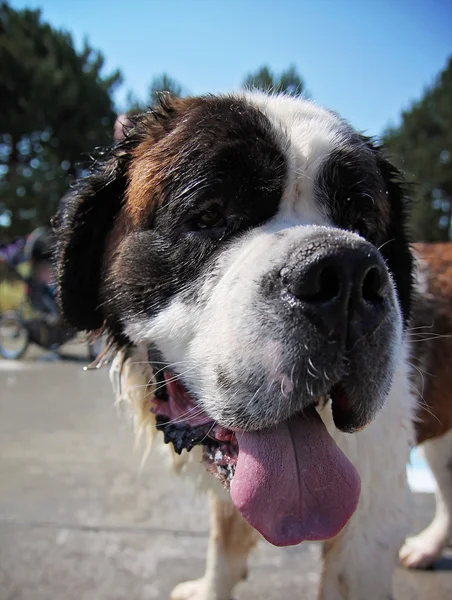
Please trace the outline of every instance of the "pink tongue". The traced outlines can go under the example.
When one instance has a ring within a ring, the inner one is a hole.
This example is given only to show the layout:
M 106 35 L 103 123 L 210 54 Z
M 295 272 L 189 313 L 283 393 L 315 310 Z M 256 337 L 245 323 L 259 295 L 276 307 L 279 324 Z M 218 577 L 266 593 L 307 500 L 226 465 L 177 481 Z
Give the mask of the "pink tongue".
M 302 416 L 296 416 L 271 429 L 256 432 L 238 433 L 239 455 L 235 474 L 231 484 L 231 496 L 235 505 L 247 521 L 271 543 L 278 546 L 294 545 L 306 540 L 324 540 L 335 536 L 345 525 L 356 509 L 360 493 L 360 479 L 358 473 L 330 436 L 317 411 L 313 410 Z

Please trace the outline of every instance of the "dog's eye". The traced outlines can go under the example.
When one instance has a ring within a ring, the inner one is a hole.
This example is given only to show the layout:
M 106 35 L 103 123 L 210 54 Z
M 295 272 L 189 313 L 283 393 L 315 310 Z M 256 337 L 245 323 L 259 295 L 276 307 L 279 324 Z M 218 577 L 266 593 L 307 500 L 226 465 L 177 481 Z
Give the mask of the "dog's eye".
M 196 218 L 195 224 L 198 229 L 203 229 L 221 227 L 225 225 L 226 221 L 224 216 L 222 213 L 221 207 L 217 205 L 218 206 L 213 206 L 206 210 Z

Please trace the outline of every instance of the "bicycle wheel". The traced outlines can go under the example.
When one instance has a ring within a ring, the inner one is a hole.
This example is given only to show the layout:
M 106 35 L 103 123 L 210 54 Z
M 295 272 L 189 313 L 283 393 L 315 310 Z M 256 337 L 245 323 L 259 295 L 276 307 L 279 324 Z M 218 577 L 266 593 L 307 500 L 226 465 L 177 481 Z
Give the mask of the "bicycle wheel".
M 6 312 L 0 316 L 0 356 L 6 359 L 11 359 L 13 360 L 21 358 L 24 354 L 29 344 L 29 337 L 28 332 L 19 314 L 15 312 Z

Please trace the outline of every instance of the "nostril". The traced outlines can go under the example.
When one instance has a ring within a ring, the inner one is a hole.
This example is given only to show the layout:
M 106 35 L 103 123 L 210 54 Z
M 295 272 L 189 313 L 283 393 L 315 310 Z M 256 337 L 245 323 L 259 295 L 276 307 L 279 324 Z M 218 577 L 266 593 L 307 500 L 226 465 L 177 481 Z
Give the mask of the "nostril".
M 377 304 L 383 302 L 383 297 L 385 285 L 381 270 L 378 266 L 372 266 L 365 274 L 362 285 L 362 297 L 367 303 Z
M 318 304 L 326 303 L 337 298 L 341 290 L 341 280 L 335 268 L 329 266 L 322 269 L 318 275 L 315 283 L 310 289 L 306 289 L 302 295 L 302 299 L 303 299 L 312 303 L 320 303 Z
M 340 292 L 341 288 L 341 282 L 336 270 L 331 267 L 327 267 L 322 270 L 320 275 L 319 282 L 319 291 L 315 299 L 319 302 L 326 302 L 332 300 L 338 296 Z

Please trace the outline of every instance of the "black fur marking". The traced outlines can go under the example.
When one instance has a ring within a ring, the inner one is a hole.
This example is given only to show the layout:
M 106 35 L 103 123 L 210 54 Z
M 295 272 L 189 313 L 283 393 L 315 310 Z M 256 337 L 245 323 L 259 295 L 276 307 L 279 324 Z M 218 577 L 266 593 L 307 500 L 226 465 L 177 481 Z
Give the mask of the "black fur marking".
M 412 289 L 412 260 L 407 233 L 407 215 L 409 208 L 409 203 L 404 190 L 400 173 L 384 158 L 380 148 L 372 144 L 371 140 L 362 136 L 355 136 L 346 147 L 332 153 L 324 165 L 317 179 L 317 193 L 320 201 L 326 205 L 333 220 L 341 228 L 357 232 L 373 244 L 379 248 L 394 279 L 405 323 L 406 324 L 410 316 Z M 389 216 L 383 213 L 389 209 Z
M 111 267 L 103 293 L 106 314 L 120 314 L 123 320 L 133 320 L 139 314 L 153 315 L 168 303 L 176 293 L 184 297 L 192 295 L 196 289 L 194 282 L 200 282 L 225 242 L 245 231 L 266 221 L 277 212 L 282 194 L 286 169 L 284 157 L 275 139 L 271 124 L 265 116 L 255 108 L 235 99 L 212 99 L 197 109 L 193 126 L 187 116 L 185 139 L 181 133 L 179 159 L 172 165 L 164 186 L 164 197 L 146 227 L 129 234 L 120 256 Z M 204 230 L 197 227 L 199 216 L 213 204 L 221 207 L 224 226 Z
M 54 257 L 57 273 L 59 302 L 63 313 L 67 321 L 78 330 L 92 330 L 100 328 L 103 322 L 103 317 L 99 307 L 98 290 L 100 281 L 104 238 L 111 227 L 114 218 L 121 206 L 125 186 L 124 167 L 113 157 L 108 157 L 94 167 L 91 175 L 82 181 L 63 199 L 58 213 L 52 223 L 57 240 Z
M 257 108 L 237 99 L 208 97 L 198 106 L 191 122 L 190 115 L 179 125 L 178 160 L 170 166 L 158 208 L 150 213 L 150 220 L 146 227 L 129 234 L 125 250 L 116 264 L 111 264 L 104 275 L 103 269 L 106 238 L 121 210 L 127 183 L 127 173 L 132 151 L 147 135 L 146 120 L 155 118 L 168 133 L 176 118 L 170 104 L 150 115 L 136 116 L 134 126 L 125 141 L 97 161 L 88 177 L 80 181 L 64 201 L 54 222 L 57 244 L 55 255 L 60 301 L 63 313 L 70 324 L 80 330 L 98 329 L 105 323 L 117 342 L 126 343 L 118 317 L 127 318 L 161 309 L 175 293 L 191 289 L 194 281 L 225 240 L 265 221 L 276 213 L 282 193 L 286 169 L 285 161 L 268 120 Z M 224 226 L 199 230 L 200 216 L 213 202 L 220 204 Z
M 394 279 L 403 316 L 405 326 L 407 326 L 412 310 L 414 275 L 413 257 L 411 252 L 408 233 L 408 214 L 410 207 L 410 202 L 405 190 L 402 175 L 377 149 L 377 163 L 385 182 L 390 204 L 390 211 L 389 225 L 386 229 L 384 242 L 380 243 L 380 251 L 384 258 L 388 268 Z
M 383 180 L 371 152 L 362 142 L 354 144 L 352 142 L 346 147 L 333 151 L 323 166 L 317 178 L 317 191 L 320 203 L 325 205 L 334 222 L 341 228 L 357 232 L 373 243 L 377 243 L 382 229 L 383 217 L 379 205 L 378 198 L 383 196 L 385 192 Z
M 102 309 L 99 291 L 102 279 L 104 254 L 106 239 L 122 206 L 127 183 L 127 171 L 132 157 L 130 152 L 146 137 L 145 121 L 155 119 L 168 131 L 174 116 L 174 112 L 168 103 L 166 97 L 162 97 L 160 107 L 144 115 L 128 117 L 132 125 L 125 140 L 111 148 L 100 152 L 87 176 L 78 180 L 75 186 L 61 201 L 59 209 L 52 221 L 52 227 L 57 241 L 53 257 L 57 276 L 58 290 L 58 297 L 62 313 L 67 322 L 79 330 L 95 330 L 103 326 L 106 319 L 110 335 L 119 345 L 124 346 L 129 343 L 123 334 L 115 316 L 105 314 Z

